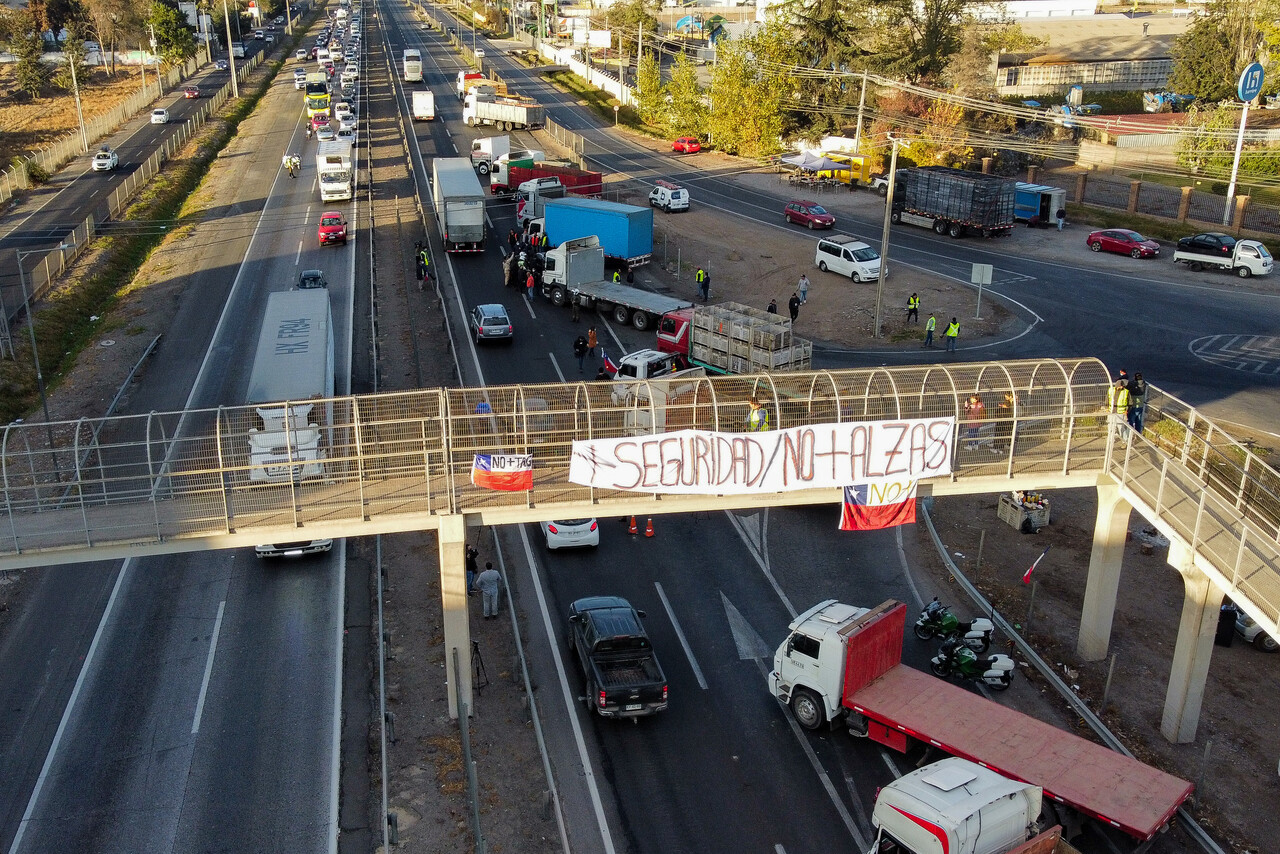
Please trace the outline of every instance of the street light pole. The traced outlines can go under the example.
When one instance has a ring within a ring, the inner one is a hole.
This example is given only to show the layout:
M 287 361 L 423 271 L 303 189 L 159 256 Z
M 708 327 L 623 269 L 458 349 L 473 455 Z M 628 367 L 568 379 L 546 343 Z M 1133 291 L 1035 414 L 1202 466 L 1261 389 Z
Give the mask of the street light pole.
M 292 18 L 291 3 L 287 0 L 286 1 L 286 33 L 291 36 L 293 35 Z
M 900 141 L 897 137 L 890 136 L 892 144 L 892 150 L 888 176 L 888 182 L 882 231 L 880 268 L 877 284 L 877 292 L 873 336 L 875 338 L 881 338 L 882 303 L 884 282 L 887 272 L 889 249 L 889 238 L 896 178 L 896 163 Z
M 227 32 L 229 66 L 233 97 L 238 98 L 238 82 L 236 73 L 234 49 L 231 37 L 231 28 L 230 17 L 228 9 L 227 0 L 223 0 L 224 12 L 224 19 Z

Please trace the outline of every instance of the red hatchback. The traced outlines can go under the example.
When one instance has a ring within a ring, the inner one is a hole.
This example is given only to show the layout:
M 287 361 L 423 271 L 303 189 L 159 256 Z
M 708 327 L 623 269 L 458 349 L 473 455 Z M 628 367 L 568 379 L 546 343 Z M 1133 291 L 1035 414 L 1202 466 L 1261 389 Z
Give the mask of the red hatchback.
M 787 203 L 784 209 L 784 218 L 789 223 L 795 223 L 806 226 L 811 229 L 826 228 L 833 228 L 835 221 L 835 217 L 829 213 L 821 206 L 810 201 L 799 200 Z
M 690 137 L 683 137 L 675 140 L 672 144 L 672 151 L 684 153 L 696 153 L 701 151 L 701 145 L 698 139 Z
M 1133 259 L 1159 256 L 1160 248 L 1156 241 L 1149 239 L 1134 231 L 1125 229 L 1108 229 L 1091 232 L 1085 242 L 1094 253 L 1104 251 L 1130 255 Z
M 184 88 L 184 97 L 187 99 L 194 99 L 200 97 L 200 91 L 197 85 L 192 85 Z
M 322 214 L 318 230 L 318 239 L 321 246 L 337 243 L 345 245 L 347 241 L 347 232 L 345 219 L 339 211 L 327 211 Z

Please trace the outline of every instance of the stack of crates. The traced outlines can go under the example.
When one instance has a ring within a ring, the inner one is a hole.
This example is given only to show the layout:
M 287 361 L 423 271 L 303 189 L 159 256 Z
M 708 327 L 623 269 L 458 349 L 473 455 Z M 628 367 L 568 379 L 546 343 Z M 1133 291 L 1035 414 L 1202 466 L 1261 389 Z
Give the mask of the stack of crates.
M 711 306 L 695 306 L 692 321 L 690 356 L 697 362 L 728 374 L 744 374 L 765 372 L 810 370 L 812 362 L 812 342 L 793 336 L 790 321 L 781 316 L 740 304 L 730 302 Z

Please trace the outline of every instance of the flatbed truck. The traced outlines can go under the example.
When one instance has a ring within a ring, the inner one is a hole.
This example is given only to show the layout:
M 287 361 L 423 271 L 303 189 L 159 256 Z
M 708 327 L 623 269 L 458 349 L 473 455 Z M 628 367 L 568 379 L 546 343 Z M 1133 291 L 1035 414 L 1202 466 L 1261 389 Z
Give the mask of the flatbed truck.
M 641 289 L 619 282 L 615 283 L 604 279 L 604 252 L 597 237 L 591 236 L 566 241 L 544 253 L 542 276 L 542 293 L 558 307 L 576 301 L 580 307 L 610 313 L 616 322 L 623 325 L 629 324 L 639 330 L 645 330 L 657 319 L 669 313 L 689 306 L 690 302 Z

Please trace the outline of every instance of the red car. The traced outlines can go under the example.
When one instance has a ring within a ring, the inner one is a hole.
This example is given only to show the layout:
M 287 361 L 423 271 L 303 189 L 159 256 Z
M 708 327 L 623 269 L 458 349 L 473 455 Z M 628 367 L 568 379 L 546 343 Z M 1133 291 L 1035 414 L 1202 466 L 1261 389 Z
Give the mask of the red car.
M 331 121 L 330 116 L 326 114 L 321 113 L 311 117 L 311 124 L 313 132 L 318 131 L 320 127 L 330 125 Z
M 1160 248 L 1156 241 L 1149 239 L 1134 231 L 1126 229 L 1106 229 L 1089 233 L 1085 242 L 1094 253 L 1104 251 L 1130 255 L 1133 259 L 1159 256 Z
M 184 97 L 187 99 L 194 99 L 200 96 L 199 86 L 193 85 L 184 88 Z
M 321 246 L 337 243 L 345 245 L 347 241 L 346 220 L 339 211 L 327 211 L 322 214 L 318 230 L 318 239 Z
M 787 222 L 804 225 L 811 229 L 826 228 L 833 228 L 835 221 L 835 217 L 829 213 L 821 206 L 810 201 L 800 200 L 787 203 L 784 209 L 784 217 Z
M 682 137 L 675 140 L 672 144 L 672 152 L 693 153 L 701 152 L 701 145 L 698 139 L 691 137 Z

